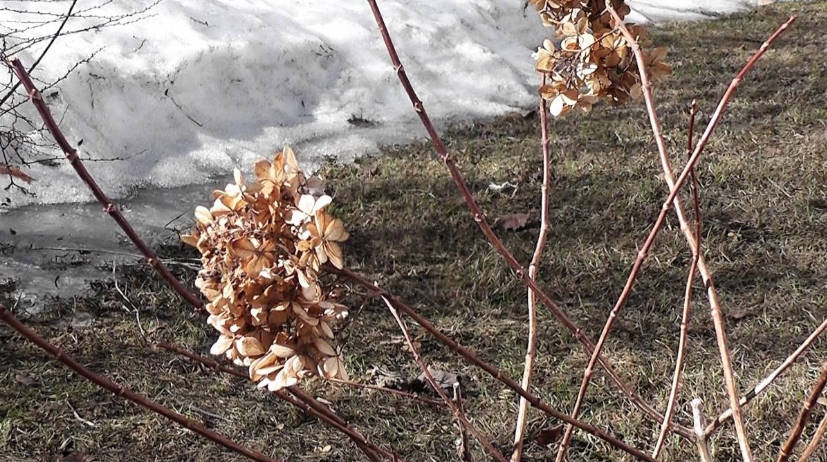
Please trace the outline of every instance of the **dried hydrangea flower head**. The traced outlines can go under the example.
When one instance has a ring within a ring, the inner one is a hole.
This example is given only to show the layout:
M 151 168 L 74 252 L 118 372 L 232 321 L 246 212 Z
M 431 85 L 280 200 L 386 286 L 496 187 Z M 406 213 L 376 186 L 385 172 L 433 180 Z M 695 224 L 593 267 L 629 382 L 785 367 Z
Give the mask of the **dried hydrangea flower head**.
M 332 197 L 318 193 L 312 179 L 307 179 L 299 168 L 293 151 L 286 146 L 272 161 L 262 160 L 255 164 L 255 180 L 246 181 L 237 169 L 234 173 L 235 183 L 213 192 L 214 202 L 210 208 L 200 207 L 195 209 L 196 230 L 181 239 L 201 251 L 203 268 L 198 273 L 196 285 L 207 299 L 208 322 L 221 334 L 211 349 L 213 355 L 223 355 L 237 364 L 248 367 L 251 378 L 261 386 L 274 390 L 297 384 L 302 377 L 313 374 L 346 379 L 346 371 L 340 356 L 331 344 L 334 334 L 332 327 L 347 316 L 348 308 L 337 302 L 338 288 L 324 286 L 319 274 L 326 262 L 342 269 L 343 257 L 340 243 L 349 238 L 341 220 L 332 217 L 327 211 Z
M 535 68 L 550 77 L 550 83 L 540 89 L 541 96 L 550 102 L 549 111 L 556 118 L 575 108 L 588 112 L 594 103 L 602 99 L 619 105 L 631 98 L 638 99 L 641 95 L 640 74 L 630 46 L 621 32 L 614 26 L 612 17 L 606 9 L 606 0 L 530 0 L 538 10 L 545 26 L 555 28 L 555 37 L 560 39 L 559 46 L 547 39 L 535 54 Z M 653 80 L 669 73 L 672 69 L 661 61 L 666 53 L 665 47 L 652 50 L 643 50 L 648 72 Z M 631 11 L 623 0 L 610 0 L 612 6 L 621 18 Z M 641 42 L 645 40 L 644 29 L 640 26 L 629 25 L 629 31 Z

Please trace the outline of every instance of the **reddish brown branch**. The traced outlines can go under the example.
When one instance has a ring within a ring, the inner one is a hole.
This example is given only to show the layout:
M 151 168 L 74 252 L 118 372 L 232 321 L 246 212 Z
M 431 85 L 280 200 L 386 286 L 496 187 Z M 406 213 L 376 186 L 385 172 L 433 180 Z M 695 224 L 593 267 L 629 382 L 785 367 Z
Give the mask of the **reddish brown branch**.
M 43 99 L 19 59 L 14 58 L 6 61 L 24 87 L 43 120 L 45 125 L 56 141 L 77 173 L 86 184 L 94 196 L 104 207 L 104 211 L 112 217 L 146 259 L 147 264 L 153 267 L 165 280 L 169 285 L 194 307 L 200 309 L 204 306 L 202 301 L 192 292 L 187 289 L 180 280 L 176 278 L 160 260 L 154 252 L 138 235 L 134 229 L 115 204 L 108 198 L 85 167 L 74 148 L 69 144 L 50 112 Z M 362 436 L 357 434 L 344 423 L 340 423 L 338 428 L 348 434 L 355 441 L 364 440 L 356 443 L 363 448 L 366 440 Z M 387 455 L 393 459 L 397 460 L 392 453 L 380 449 L 380 452 Z M 366 451 L 368 456 L 375 460 L 375 456 Z
M 789 356 L 771 373 L 765 378 L 742 396 L 740 403 L 742 407 L 748 405 L 755 398 L 761 394 L 781 375 L 796 361 L 803 355 L 821 334 L 827 331 L 827 319 L 825 319 L 795 351 Z M 732 418 L 732 408 L 725 411 L 706 427 L 705 433 L 708 437 L 724 424 Z
M 498 449 L 493 446 L 489 438 L 479 430 L 469 421 L 457 402 L 455 402 L 446 395 L 439 384 L 435 381 L 427 365 L 414 344 L 410 336 L 404 320 L 400 317 L 398 312 L 394 305 L 387 297 L 383 296 L 382 298 L 398 325 L 403 335 L 407 345 L 415 361 L 421 369 L 425 379 L 431 387 L 451 410 L 460 427 L 466 429 L 476 438 L 489 454 L 500 462 L 507 462 L 507 460 Z
M 695 279 L 698 262 L 702 245 L 702 218 L 700 206 L 698 181 L 693 169 L 691 176 L 691 187 L 695 217 L 695 239 L 698 245 L 698 249 L 692 251 L 692 259 L 686 284 L 678 348 L 674 373 L 666 409 L 659 436 L 652 454 L 654 458 L 658 458 L 666 439 L 668 429 L 671 424 L 680 386 L 685 357 L 689 326 L 691 315 L 691 303 L 693 291 L 693 284 Z M 687 156 L 692 155 L 694 127 L 697 110 L 697 103 L 693 100 L 690 106 L 690 117 L 688 131 L 688 137 Z
M 32 102 L 39 113 L 48 131 L 50 132 L 72 166 L 104 209 L 120 227 L 146 259 L 146 263 L 155 269 L 166 281 L 169 285 L 192 305 L 199 308 L 203 307 L 203 303 L 194 293 L 190 291 L 172 274 L 155 253 L 138 235 L 134 229 L 124 216 L 117 205 L 108 198 L 85 167 L 76 150 L 68 142 L 52 115 L 41 94 L 32 81 L 28 73 L 19 59 L 13 58 L 6 61 L 24 87 Z
M 104 211 L 114 219 L 140 252 L 144 255 L 148 264 L 158 271 L 168 284 L 195 308 L 201 309 L 204 305 L 197 295 L 188 290 L 168 269 L 149 246 L 140 238 L 116 205 L 105 194 L 100 188 L 79 157 L 76 150 L 69 144 L 22 64 L 18 59 L 14 58 L 7 62 L 26 90 L 44 122 L 46 127 L 52 135 L 78 174 L 88 187 L 94 196 L 104 207 Z M 339 422 L 338 428 L 348 434 L 356 443 L 361 448 L 373 446 L 365 438 L 348 427 L 346 423 Z M 387 451 L 378 451 L 394 460 L 399 460 L 395 455 Z M 371 449 L 365 453 L 375 461 L 375 456 L 370 453 Z
M 48 353 L 57 360 L 83 377 L 98 386 L 109 391 L 146 409 L 161 415 L 186 428 L 221 445 L 253 460 L 264 462 L 276 462 L 278 461 L 261 453 L 243 446 L 214 431 L 207 428 L 202 424 L 185 417 L 111 380 L 90 370 L 16 319 L 4 306 L 0 303 L 0 319 L 24 337 Z
M 818 448 L 822 439 L 824 435 L 827 430 L 827 413 L 825 413 L 813 437 L 813 438 L 803 452 L 801 456 L 798 460 L 798 462 L 807 462 L 812 456 Z
M 739 444 L 744 461 L 752 461 L 752 456 L 740 410 L 737 385 L 734 376 L 721 306 L 711 275 L 707 268 L 699 247 L 687 225 L 678 194 L 712 133 L 729 101 L 742 80 L 773 41 L 795 20 L 794 16 L 780 27 L 753 56 L 736 76 L 725 93 L 706 129 L 698 143 L 679 178 L 674 180 L 652 94 L 651 84 L 646 73 L 646 64 L 636 39 L 625 26 L 622 20 L 610 4 L 606 8 L 612 15 L 616 23 L 633 50 L 640 74 L 644 98 L 670 193 L 661 210 L 655 224 L 637 258 L 619 299 L 608 318 L 591 359 L 585 371 L 584 376 L 572 416 L 577 416 L 590 380 L 595 362 L 619 313 L 626 301 L 642 264 L 662 225 L 670 206 L 674 206 L 686 238 L 693 252 L 697 252 L 699 256 L 698 265 L 706 285 L 711 307 L 727 390 L 733 412 Z M 565 451 L 567 441 L 564 437 L 558 456 L 558 462 Z M 565 435 L 570 437 L 570 428 Z
M 391 460 L 399 460 L 394 453 L 382 449 L 376 446 L 365 437 L 351 428 L 347 422 L 327 407 L 302 391 L 297 387 L 290 387 L 288 392 L 284 390 L 279 390 L 273 393 L 278 398 L 295 406 L 304 412 L 339 430 L 346 435 L 372 460 L 376 461 L 376 454 L 383 454 Z M 245 380 L 250 380 L 249 375 L 212 359 L 194 353 L 177 345 L 166 343 L 155 343 L 156 347 L 172 352 L 220 372 L 232 375 Z
M 33 178 L 16 166 L 4 164 L 0 164 L 0 174 L 5 175 L 19 179 L 27 183 L 33 182 Z
M 785 462 L 791 455 L 809 419 L 812 410 L 827 384 L 827 360 L 822 365 L 821 373 L 814 386 L 810 394 L 806 400 L 793 427 L 790 435 L 780 450 L 776 462 Z
M 343 419 L 325 405 L 321 403 L 298 387 L 294 386 L 288 388 L 289 392 L 296 398 L 307 405 L 314 411 L 311 415 L 315 415 L 325 422 L 338 429 L 354 441 L 354 442 L 368 458 L 375 462 L 379 460 L 379 454 L 384 455 L 389 461 L 398 462 L 405 462 L 394 452 L 383 449 L 375 445 L 365 437 L 355 430 Z
M 460 433 L 460 437 L 458 446 L 457 453 L 463 462 L 475 462 L 469 447 L 467 433 L 462 425 L 458 425 L 458 429 Z M 461 387 L 459 382 L 452 383 L 452 386 L 454 395 L 453 400 L 456 404 L 459 410 L 464 413 L 463 402 Z
M 334 378 L 326 378 L 325 380 L 329 383 L 336 385 L 343 385 L 355 388 L 359 388 L 377 391 L 398 396 L 404 398 L 421 402 L 428 405 L 442 409 L 446 408 L 443 401 L 400 390 L 356 382 Z
M 541 188 L 541 224 L 533 256 L 529 266 L 528 273 L 529 278 L 536 282 L 538 269 L 546 242 L 549 228 L 549 220 L 550 160 L 547 113 L 547 101 L 540 95 L 539 115 L 541 131 L 541 148 L 543 163 L 543 180 Z M 536 306 L 537 302 L 536 294 L 529 288 L 528 293 L 528 339 L 521 385 L 523 389 L 529 390 L 533 373 L 533 369 L 536 352 L 537 326 Z M 514 440 L 514 447 L 510 462 L 520 462 L 522 458 L 523 442 L 527 422 L 528 402 L 521 396 L 519 403 Z M 542 73 L 541 88 L 546 85 L 546 74 Z
M 550 416 L 571 424 L 605 441 L 615 447 L 639 459 L 653 462 L 656 460 L 643 452 L 610 435 L 594 426 L 571 418 L 567 415 L 552 408 L 537 396 L 522 388 L 512 379 L 496 367 L 482 360 L 472 351 L 461 345 L 450 337 L 444 334 L 422 315 L 399 299 L 361 275 L 347 268 L 338 269 L 328 264 L 325 268 L 332 273 L 344 276 L 358 284 L 374 290 L 383 296 L 398 310 L 410 317 L 439 341 L 469 362 L 483 370 L 519 395 L 523 397 L 536 408 L 541 410 Z
M 518 277 L 551 312 L 554 317 L 581 343 L 586 351 L 591 355 L 594 350 L 594 344 L 586 335 L 550 297 L 529 277 L 528 273 L 505 246 L 490 226 L 483 212 L 473 197 L 454 161 L 438 134 L 421 101 L 414 90 L 400 61 L 377 4 L 375 0 L 368 0 L 394 68 L 400 81 L 429 136 L 439 157 L 445 164 L 458 190 L 472 214 L 474 220 L 487 239 Z M 647 416 L 660 423 L 663 416 L 639 397 L 602 356 L 598 354 L 598 362 L 604 368 L 611 379 L 626 396 Z M 672 429 L 682 437 L 692 438 L 691 430 L 677 425 Z

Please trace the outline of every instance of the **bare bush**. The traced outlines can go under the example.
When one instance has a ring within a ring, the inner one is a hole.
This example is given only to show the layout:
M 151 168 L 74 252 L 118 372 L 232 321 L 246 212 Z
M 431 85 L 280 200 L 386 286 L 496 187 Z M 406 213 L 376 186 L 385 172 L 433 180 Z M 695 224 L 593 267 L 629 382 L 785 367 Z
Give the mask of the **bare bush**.
M 686 161 L 677 177 L 671 166 L 648 73 L 663 70 L 662 53 L 645 54 L 639 43 L 640 30 L 624 26 L 620 0 L 574 0 L 536 1 L 542 14 L 550 4 L 558 10 L 544 20 L 560 26 L 568 43 L 559 54 L 546 43 L 537 55 L 542 82 L 558 82 L 539 86 L 541 134 L 545 179 L 540 202 L 544 210 L 548 205 L 547 187 L 548 167 L 547 99 L 561 110 L 549 109 L 555 117 L 576 108 L 588 110 L 598 97 L 616 103 L 642 96 L 669 192 L 629 272 L 627 282 L 612 309 L 597 342 L 593 341 L 536 282 L 537 257 L 544 245 L 545 218 L 531 264 L 526 269 L 493 230 L 451 154 L 435 128 L 404 69 L 376 1 L 368 0 L 395 72 L 432 141 L 439 160 L 443 162 L 479 230 L 528 291 L 530 313 L 540 303 L 570 331 L 590 357 L 572 411 L 562 413 L 530 391 L 533 323 L 536 314 L 529 317 L 529 345 L 522 385 L 443 332 L 409 304 L 343 264 L 338 246 L 331 250 L 319 223 L 332 223 L 333 219 L 314 207 L 319 199 L 327 205 L 329 198 L 302 188 L 275 199 L 270 193 L 292 186 L 283 168 L 273 170 L 271 162 L 260 163 L 259 181 L 247 190 L 239 174 L 233 187 L 216 193 L 212 212 L 200 207 L 196 212 L 202 234 L 216 220 L 222 228 L 221 245 L 231 249 L 215 251 L 206 238 L 188 239 L 198 245 L 211 265 L 228 264 L 226 271 L 237 276 L 208 289 L 211 303 L 234 313 L 231 326 L 220 325 L 223 345 L 240 344 L 246 351 L 228 356 L 253 370 L 249 380 L 260 380 L 255 362 L 285 348 L 268 335 L 257 335 L 252 349 L 245 344 L 246 296 L 267 293 L 260 280 L 250 287 L 251 274 L 259 275 L 270 269 L 279 274 L 270 287 L 276 287 L 292 277 L 304 288 L 314 285 L 298 281 L 309 270 L 337 275 L 365 288 L 383 300 L 400 329 L 410 353 L 444 406 L 458 421 L 463 442 L 466 431 L 472 434 L 491 457 L 503 462 L 507 458 L 467 417 L 457 392 L 453 400 L 444 391 L 409 334 L 403 315 L 407 316 L 467 362 L 477 366 L 535 408 L 568 426 L 558 448 L 558 461 L 564 461 L 574 429 L 588 433 L 637 460 L 657 461 L 666 433 L 672 432 L 698 448 L 700 460 L 711 460 L 709 437 L 732 420 L 742 460 L 753 461 L 743 409 L 791 366 L 827 328 L 826 319 L 771 375 L 743 394 L 734 373 L 721 302 L 703 252 L 701 239 L 702 215 L 694 169 L 737 89 L 762 55 L 796 18 L 792 17 L 775 30 L 734 77 L 700 137 L 694 142 L 694 105 L 691 111 Z M 661 413 L 639 396 L 614 368 L 602 350 L 670 210 L 676 214 L 692 257 L 688 270 L 678 352 L 665 413 Z M 680 388 L 693 282 L 699 273 L 708 298 L 729 406 L 706 427 L 698 398 L 692 401 L 694 420 L 692 429 L 674 420 L 674 407 Z M 621 394 L 657 426 L 658 438 L 651 452 L 625 442 L 622 437 L 583 420 L 581 411 L 596 367 L 602 367 Z M 100 189 L 60 130 L 37 86 L 19 59 L 7 61 L 41 116 L 47 130 L 93 194 L 161 276 L 201 313 L 206 305 L 171 273 L 135 232 L 117 206 Z M 297 380 L 282 380 L 270 390 L 350 437 L 369 460 L 401 460 L 394 450 L 377 447 L 327 408 L 296 388 Z M 0 305 L 0 318 L 56 358 L 97 384 L 129 399 L 131 395 L 77 364 L 53 346 L 26 328 Z M 789 457 L 827 380 L 826 363 L 777 459 L 781 462 Z M 242 232 L 219 222 L 229 216 L 242 225 L 245 219 L 264 222 L 268 239 L 284 234 L 296 245 L 280 243 L 285 254 L 276 259 L 274 248 L 264 249 L 265 236 L 256 235 L 256 245 Z M 220 371 L 240 375 L 231 369 L 173 346 L 161 346 Z M 598 62 L 620 48 L 626 50 L 603 66 L 614 86 L 604 87 L 602 77 L 588 77 L 600 70 Z M 296 326 L 323 322 L 324 312 L 297 311 Z M 284 199 L 292 217 L 295 208 L 306 214 L 291 228 L 291 219 L 269 217 L 281 207 Z M 694 216 L 691 222 L 682 204 L 681 187 L 690 184 Z M 226 440 L 198 432 L 257 461 L 259 456 Z M 520 460 L 521 429 L 527 404 L 518 420 L 513 460 Z M 138 399 L 134 401 L 179 423 L 188 425 L 157 405 Z M 260 201 L 270 212 L 236 206 L 241 202 Z M 288 366 L 275 360 L 267 363 L 269 373 L 275 374 Z M 806 460 L 825 431 L 820 430 L 800 460 Z M 595 24 L 606 29 L 599 38 L 612 37 L 610 43 L 594 39 Z M 337 376 L 342 363 L 336 360 L 335 374 L 321 367 L 319 376 Z M 331 358 L 337 354 L 327 342 L 318 349 Z M 344 237 L 340 222 L 330 228 L 334 235 Z M 316 214 L 315 233 L 308 229 L 312 212 Z M 573 11 L 585 5 L 591 8 L 585 16 Z M 278 176 L 276 188 L 263 189 Z M 299 297 L 292 289 L 291 304 Z M 226 356 L 224 345 L 215 352 Z M 244 211 L 240 218 L 229 211 Z M 318 331 L 304 337 L 319 338 Z M 283 395 L 286 389 L 297 401 Z
M 103 28 L 127 25 L 143 19 L 160 0 L 148 0 L 146 7 L 123 13 L 113 13 L 106 8 L 112 4 L 114 0 L 98 0 L 92 3 L 75 0 L 16 0 L 5 2 L 0 7 L 0 56 L 4 57 L 23 54 L 35 56 L 27 70 L 34 80 L 42 86 L 41 91 L 49 100 L 58 97 L 58 85 L 70 76 L 75 70 L 92 60 L 100 50 L 89 50 L 87 55 L 71 64 L 56 77 L 49 77 L 39 66 L 57 40 L 71 40 L 71 36 L 98 31 Z M 35 164 L 57 165 L 61 158 L 54 155 L 60 149 L 50 140 L 42 124 L 25 111 L 23 105 L 27 103 L 27 96 L 20 91 L 20 83 L 7 67 L 0 72 L 0 173 L 7 178 L 6 190 L 14 188 L 25 194 L 31 194 L 25 184 L 33 180 L 25 172 L 25 167 Z M 100 162 L 114 159 L 95 159 Z

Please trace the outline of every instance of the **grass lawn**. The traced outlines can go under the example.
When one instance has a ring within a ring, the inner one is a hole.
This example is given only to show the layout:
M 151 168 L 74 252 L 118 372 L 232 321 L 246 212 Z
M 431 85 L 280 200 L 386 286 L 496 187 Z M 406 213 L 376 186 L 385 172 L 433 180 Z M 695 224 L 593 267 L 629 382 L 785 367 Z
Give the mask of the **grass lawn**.
M 655 88 L 666 139 L 677 166 L 683 164 L 688 103 L 697 98 L 702 128 L 735 72 L 769 34 L 794 11 L 799 21 L 767 52 L 737 94 L 699 164 L 706 255 L 722 296 L 737 379 L 745 390 L 765 376 L 827 316 L 827 0 L 804 3 L 783 3 L 709 23 L 671 24 L 652 30 L 653 42 L 669 48 L 674 74 Z M 347 166 L 331 163 L 322 170 L 336 205 L 332 212 L 344 219 L 352 236 L 345 248 L 349 266 L 376 279 L 432 319 L 444 331 L 517 379 L 522 373 L 527 318 L 525 289 L 483 238 L 428 143 L 389 147 Z M 145 267 L 126 267 L 113 279 L 93 284 L 89 297 L 55 300 L 47 313 L 26 321 L 86 365 L 242 443 L 284 460 L 321 461 L 365 460 L 349 440 L 236 378 L 219 375 L 166 352 L 153 352 L 143 345 L 133 307 L 140 311 L 141 326 L 156 339 L 176 342 L 204 354 L 217 334 Z M 551 230 L 539 277 L 542 287 L 595 339 L 667 192 L 643 107 L 639 102 L 621 107 L 599 106 L 589 115 L 572 114 L 552 123 Z M 0 339 L 0 460 L 53 460 L 68 453 L 99 461 L 236 460 L 238 456 L 92 386 L 2 325 Z M 669 389 L 677 342 L 683 292 L 690 255 L 672 214 L 605 349 L 605 354 L 639 394 L 662 411 Z M 497 230 L 520 261 L 528 263 L 536 240 L 541 169 L 537 115 L 516 115 L 446 130 L 445 139 L 476 197 L 492 219 L 510 213 L 532 214 L 524 230 Z M 338 412 L 377 443 L 391 444 L 409 461 L 457 461 L 454 446 L 458 434 L 448 413 L 383 394 L 308 381 L 305 389 L 329 401 Z M 383 304 L 355 293 L 348 298 L 354 321 L 340 336 L 351 378 L 368 383 L 385 374 L 407 381 L 420 374 Z M 827 353 L 824 339 L 744 412 L 757 461 L 774 458 Z M 424 356 L 434 367 L 462 375 L 469 417 L 509 455 L 518 399 L 483 372 L 467 364 L 411 323 Z M 728 407 L 714 334 L 704 290 L 696 290 L 685 378 L 676 419 L 690 425 L 689 399 L 701 396 L 708 419 Z M 541 307 L 537 367 L 533 390 L 555 408 L 570 411 L 588 358 L 567 332 Z M 647 420 L 598 371 L 584 407 L 583 418 L 650 452 L 658 426 Z M 628 460 L 595 438 L 576 431 L 570 460 Z M 559 424 L 532 410 L 524 461 L 553 460 L 556 448 L 535 442 L 539 431 Z M 717 461 L 740 460 L 730 423 L 712 440 Z M 671 436 L 663 460 L 697 460 L 693 444 Z M 177 242 L 159 250 L 163 256 L 195 256 Z M 826 408 L 818 405 L 802 440 L 808 441 Z M 518 187 L 495 191 L 488 185 L 507 181 Z M 179 275 L 191 283 L 196 272 L 178 269 Z M 477 443 L 472 444 L 477 460 L 487 460 Z M 827 461 L 827 446 L 813 459 Z

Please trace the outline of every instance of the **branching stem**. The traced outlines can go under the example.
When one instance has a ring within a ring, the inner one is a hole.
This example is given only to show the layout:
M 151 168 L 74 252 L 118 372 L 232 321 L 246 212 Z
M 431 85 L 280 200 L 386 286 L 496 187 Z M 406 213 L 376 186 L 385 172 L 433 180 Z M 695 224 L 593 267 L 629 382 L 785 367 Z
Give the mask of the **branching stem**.
M 686 352 L 688 333 L 691 316 L 691 304 L 694 282 L 700 253 L 694 249 L 686 284 L 678 348 L 672 383 L 665 413 L 658 439 L 652 454 L 654 458 L 658 458 L 663 447 L 671 421 L 673 417 L 678 395 Z M 700 249 L 702 246 L 702 218 L 700 206 L 698 181 L 693 169 L 691 176 L 691 186 L 694 209 L 695 227 L 695 239 Z M 688 132 L 688 142 L 687 155 L 691 155 L 692 150 L 695 119 L 697 111 L 697 103 L 693 100 L 690 107 L 690 116 Z
M 87 186 L 99 203 L 103 206 L 103 210 L 115 221 L 145 258 L 147 264 L 155 269 L 165 280 L 168 284 L 194 307 L 203 308 L 204 304 L 197 295 L 190 291 L 173 275 L 156 254 L 140 237 L 122 213 L 119 208 L 102 190 L 87 169 L 78 155 L 77 150 L 70 145 L 53 117 L 40 92 L 35 86 L 28 73 L 19 59 L 13 58 L 6 61 L 24 87 L 31 100 L 44 122 L 47 129 L 52 135 L 74 169 Z
M 827 384 L 827 361 L 825 361 L 822 366 L 821 374 L 816 381 L 810 394 L 805 401 L 801 410 L 788 438 L 780 450 L 776 462 L 786 462 L 791 455 L 797 443 L 801 436 L 813 409 Z
M 541 204 L 540 208 L 541 220 L 540 228 L 535 248 L 529 268 L 528 273 L 529 278 L 536 282 L 538 269 L 541 261 L 546 242 L 549 229 L 549 219 L 550 161 L 547 112 L 547 101 L 540 95 L 539 114 L 541 133 L 541 148 L 543 163 L 543 177 L 541 189 Z M 533 290 L 529 289 L 527 297 L 528 313 L 528 339 L 521 385 L 523 389 L 529 390 L 533 373 L 533 369 L 536 352 L 537 330 L 537 297 Z M 519 404 L 511 462 L 520 462 L 522 457 L 524 433 L 526 428 L 529 403 L 521 396 Z M 546 85 L 546 75 L 542 73 L 541 88 Z
M 536 295 L 540 302 L 548 308 L 556 319 L 577 339 L 590 355 L 594 350 L 594 344 L 588 337 L 569 317 L 529 276 L 527 271 L 506 247 L 490 226 L 482 210 L 476 202 L 456 164 L 437 132 L 424 107 L 413 88 L 401 63 L 378 6 L 375 0 L 368 0 L 394 69 L 413 106 L 429 136 L 439 157 L 445 164 L 459 192 L 471 212 L 473 219 L 492 246 L 501 256 L 519 279 Z M 638 396 L 611 366 L 602 355 L 598 355 L 598 361 L 623 394 L 649 418 L 658 422 L 662 421 L 663 416 Z M 672 430 L 686 438 L 692 438 L 691 429 L 676 425 Z
M 381 296 L 398 325 L 403 335 L 409 350 L 422 371 L 425 379 L 431 387 L 451 410 L 460 427 L 465 429 L 471 433 L 475 437 L 491 456 L 500 462 L 507 462 L 507 460 L 498 449 L 494 447 L 489 438 L 480 431 L 469 421 L 457 402 L 448 397 L 433 377 L 428 366 L 418 351 L 411 338 L 405 322 L 400 316 L 394 305 L 386 296 Z
M 642 451 L 627 444 L 621 440 L 592 425 L 571 418 L 567 415 L 552 408 L 546 403 L 535 395 L 519 386 L 516 382 L 496 367 L 482 360 L 472 351 L 461 345 L 450 337 L 444 334 L 431 322 L 405 303 L 367 278 L 346 267 L 342 269 L 338 269 L 331 265 L 326 265 L 325 269 L 335 274 L 339 274 L 364 287 L 374 290 L 384 297 L 394 308 L 408 316 L 447 347 L 458 354 L 470 363 L 478 367 L 519 395 L 526 398 L 532 406 L 544 412 L 550 416 L 572 425 L 605 441 L 614 447 L 627 453 L 641 460 L 656 462 L 653 458 Z

